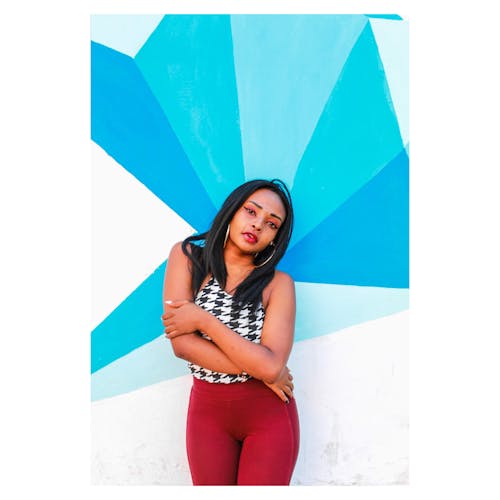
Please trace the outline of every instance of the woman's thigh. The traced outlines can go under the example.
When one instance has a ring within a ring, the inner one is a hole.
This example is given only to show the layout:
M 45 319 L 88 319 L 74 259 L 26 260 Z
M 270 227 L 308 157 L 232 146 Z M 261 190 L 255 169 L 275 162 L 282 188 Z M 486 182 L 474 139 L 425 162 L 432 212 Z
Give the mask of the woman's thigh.
M 221 405 L 199 400 L 192 393 L 188 412 L 186 442 L 188 459 L 193 485 L 236 485 L 241 444 L 228 433 L 225 423 L 226 417 L 224 409 Z
M 296 404 L 293 398 L 288 405 L 275 397 L 258 399 L 253 406 L 247 413 L 247 418 L 252 420 L 243 443 L 239 461 L 238 478 L 236 482 L 240 485 L 289 485 L 297 458 L 299 445 L 299 424 Z

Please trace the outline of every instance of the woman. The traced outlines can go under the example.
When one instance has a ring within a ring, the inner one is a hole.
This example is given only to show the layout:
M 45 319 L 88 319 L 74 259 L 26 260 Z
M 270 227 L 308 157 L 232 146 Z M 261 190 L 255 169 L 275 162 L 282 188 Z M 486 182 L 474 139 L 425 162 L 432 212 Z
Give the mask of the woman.
M 188 361 L 193 378 L 187 421 L 187 452 L 193 485 L 289 485 L 297 457 L 299 441 L 299 427 L 291 374 L 286 365 L 293 343 L 295 312 L 294 282 L 287 274 L 274 270 L 289 244 L 293 223 L 293 211 L 289 192 L 281 181 L 254 180 L 243 184 L 231 193 L 216 216 L 209 231 L 197 236 L 192 236 L 172 248 L 167 265 L 164 287 L 165 309 L 162 320 L 176 356 Z

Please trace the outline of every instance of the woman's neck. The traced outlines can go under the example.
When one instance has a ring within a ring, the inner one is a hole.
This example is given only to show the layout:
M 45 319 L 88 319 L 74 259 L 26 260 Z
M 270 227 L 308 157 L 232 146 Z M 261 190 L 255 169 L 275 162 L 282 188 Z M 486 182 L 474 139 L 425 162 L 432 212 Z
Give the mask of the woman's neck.
M 227 269 L 235 269 L 249 270 L 255 267 L 253 262 L 254 256 L 251 254 L 241 252 L 238 248 L 228 242 L 228 244 L 224 250 L 224 259 Z
M 240 252 L 228 245 L 224 251 L 224 259 L 227 272 L 227 285 L 231 288 L 243 281 L 251 273 L 255 267 L 253 263 L 253 255 Z

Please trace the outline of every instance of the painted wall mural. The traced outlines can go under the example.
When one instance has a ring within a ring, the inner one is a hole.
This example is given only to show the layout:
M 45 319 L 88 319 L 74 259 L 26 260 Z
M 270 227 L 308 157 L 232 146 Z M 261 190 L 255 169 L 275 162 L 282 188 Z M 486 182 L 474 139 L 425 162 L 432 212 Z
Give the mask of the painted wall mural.
M 232 189 L 249 178 L 283 178 L 291 190 L 297 220 L 289 251 L 278 267 L 295 278 L 297 295 L 296 362 L 307 345 L 313 356 L 329 353 L 334 360 L 335 335 L 406 314 L 409 298 L 409 141 L 408 118 L 408 22 L 395 15 L 227 15 L 91 16 L 91 119 L 93 186 L 93 327 L 91 334 L 91 370 L 92 398 L 94 407 L 137 396 L 139 392 L 187 380 L 187 365 L 173 356 L 160 324 L 163 273 L 171 245 L 192 233 L 206 230 L 221 203 Z M 322 479 L 313 480 L 299 469 L 310 470 L 312 464 L 304 458 L 295 475 L 295 484 L 360 483 L 364 480 L 334 480 L 328 475 L 337 468 L 332 464 Z M 137 481 L 165 484 L 190 484 L 184 476 L 164 476 L 160 470 L 153 480 L 144 472 L 135 476 Z M 101 449 L 96 482 L 128 483 L 124 473 L 102 473 L 107 466 Z M 407 455 L 400 456 L 398 478 L 377 476 L 366 479 L 367 484 L 405 482 Z M 405 387 L 398 392 L 399 409 L 405 412 Z M 400 369 L 406 374 L 404 358 Z

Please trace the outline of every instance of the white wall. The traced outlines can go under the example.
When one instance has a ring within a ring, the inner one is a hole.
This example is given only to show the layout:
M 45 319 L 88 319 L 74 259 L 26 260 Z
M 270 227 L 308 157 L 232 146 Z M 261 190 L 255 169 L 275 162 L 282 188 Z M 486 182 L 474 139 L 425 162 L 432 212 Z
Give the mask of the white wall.
M 370 485 L 407 484 L 408 477 L 408 310 L 313 339 L 296 342 L 289 363 L 293 373 L 301 428 L 300 452 L 292 481 L 292 485 Z M 189 375 L 146 387 L 142 389 L 92 403 L 92 484 L 127 485 L 191 485 L 184 443 L 186 414 L 191 380 Z

